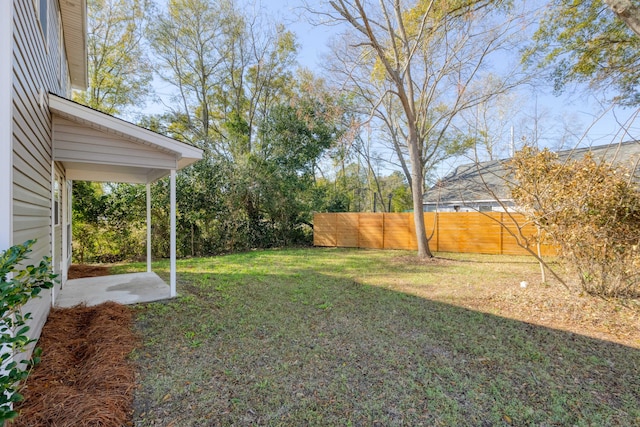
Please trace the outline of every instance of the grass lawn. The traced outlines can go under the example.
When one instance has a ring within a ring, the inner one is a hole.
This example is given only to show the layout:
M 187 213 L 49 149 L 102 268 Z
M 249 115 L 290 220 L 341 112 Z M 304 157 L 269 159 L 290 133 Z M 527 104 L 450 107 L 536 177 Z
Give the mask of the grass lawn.
M 540 285 L 537 264 L 521 257 L 441 254 L 437 261 L 419 262 L 410 252 L 330 249 L 295 249 L 253 252 L 212 258 L 178 260 L 178 299 L 144 305 L 136 308 L 136 328 L 144 343 L 133 356 L 140 367 L 139 386 L 135 393 L 135 426 L 286 425 L 345 426 L 427 426 L 576 425 L 581 426 L 640 425 L 640 333 L 638 305 L 625 306 L 595 298 L 570 296 L 557 285 Z M 157 263 L 154 270 L 167 276 L 168 264 Z M 142 264 L 118 268 L 120 272 L 144 269 Z M 530 283 L 525 289 L 519 285 L 524 279 Z

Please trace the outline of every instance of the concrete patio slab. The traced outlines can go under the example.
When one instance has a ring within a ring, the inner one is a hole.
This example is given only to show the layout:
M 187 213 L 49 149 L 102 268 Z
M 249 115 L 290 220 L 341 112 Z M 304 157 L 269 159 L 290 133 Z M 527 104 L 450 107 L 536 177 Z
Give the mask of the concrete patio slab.
M 127 274 L 94 277 L 68 280 L 56 297 L 55 307 L 71 307 L 83 303 L 90 307 L 107 301 L 112 301 L 124 304 L 132 304 L 170 299 L 170 288 L 156 273 L 131 273 Z

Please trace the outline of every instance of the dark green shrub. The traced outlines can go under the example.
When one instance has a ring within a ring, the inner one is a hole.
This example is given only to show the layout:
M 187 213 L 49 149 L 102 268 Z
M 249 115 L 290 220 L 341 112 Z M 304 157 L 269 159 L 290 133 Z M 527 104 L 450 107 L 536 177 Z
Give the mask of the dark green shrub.
M 25 380 L 32 366 L 38 363 L 40 353 L 39 349 L 34 350 L 31 360 L 16 361 L 15 356 L 25 351 L 34 340 L 27 336 L 30 327 L 25 324 L 31 318 L 30 313 L 22 314 L 22 307 L 32 298 L 36 297 L 42 290 L 53 287 L 56 275 L 51 273 L 51 259 L 46 257 L 36 266 L 31 265 L 21 266 L 22 261 L 26 260 L 35 240 L 30 240 L 21 245 L 15 245 L 3 252 L 0 256 L 0 313 L 2 317 L 0 324 L 0 363 L 2 370 L 0 377 L 0 422 L 14 418 L 17 414 L 12 407 L 13 403 L 23 400 L 19 390 L 20 383 Z

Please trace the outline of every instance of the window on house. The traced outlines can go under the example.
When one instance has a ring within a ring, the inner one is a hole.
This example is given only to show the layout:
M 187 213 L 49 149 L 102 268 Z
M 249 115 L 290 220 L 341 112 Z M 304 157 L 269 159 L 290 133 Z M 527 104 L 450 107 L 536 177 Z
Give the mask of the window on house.
M 34 5 L 35 3 L 36 10 L 40 25 L 46 45 L 46 41 L 48 40 L 47 34 L 48 28 L 48 0 L 34 0 Z
M 60 225 L 61 215 L 61 202 L 60 204 L 61 196 L 61 187 L 59 179 L 56 177 L 54 184 L 54 202 L 53 207 L 54 225 L 56 226 Z
M 478 210 L 480 212 L 491 212 L 493 209 L 491 205 L 479 205 Z

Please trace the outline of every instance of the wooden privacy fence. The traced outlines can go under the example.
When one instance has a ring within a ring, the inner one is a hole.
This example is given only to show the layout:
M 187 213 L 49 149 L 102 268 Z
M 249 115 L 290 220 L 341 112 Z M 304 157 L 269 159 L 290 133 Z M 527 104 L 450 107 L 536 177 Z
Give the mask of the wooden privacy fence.
M 486 213 L 472 212 L 446 212 L 442 213 L 426 212 L 424 215 L 427 234 L 430 238 L 430 247 L 432 251 L 523 255 L 528 253 L 516 243 L 516 239 L 501 224 L 517 232 L 516 227 L 508 214 L 499 212 Z M 319 213 L 314 215 L 314 246 L 417 250 L 413 213 Z M 552 255 L 556 253 L 555 248 L 549 245 L 542 245 L 542 255 Z M 534 235 L 538 232 L 533 225 L 527 224 L 523 229 L 524 235 Z M 517 214 L 509 214 L 520 224 L 526 224 L 524 216 Z

